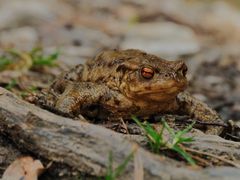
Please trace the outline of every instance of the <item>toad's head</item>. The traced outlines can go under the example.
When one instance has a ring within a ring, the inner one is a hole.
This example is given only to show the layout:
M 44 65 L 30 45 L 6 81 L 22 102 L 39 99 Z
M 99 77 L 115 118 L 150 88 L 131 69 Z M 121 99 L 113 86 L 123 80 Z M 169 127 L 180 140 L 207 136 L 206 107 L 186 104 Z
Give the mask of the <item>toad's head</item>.
M 128 59 L 120 64 L 116 69 L 119 77 L 119 90 L 126 96 L 133 99 L 142 99 L 146 101 L 156 101 L 160 102 L 175 98 L 177 94 L 185 90 L 187 86 L 187 78 L 186 80 L 187 67 L 183 61 L 169 61 L 165 60 L 153 55 L 147 54 L 141 51 L 135 50 L 127 50 L 130 55 Z

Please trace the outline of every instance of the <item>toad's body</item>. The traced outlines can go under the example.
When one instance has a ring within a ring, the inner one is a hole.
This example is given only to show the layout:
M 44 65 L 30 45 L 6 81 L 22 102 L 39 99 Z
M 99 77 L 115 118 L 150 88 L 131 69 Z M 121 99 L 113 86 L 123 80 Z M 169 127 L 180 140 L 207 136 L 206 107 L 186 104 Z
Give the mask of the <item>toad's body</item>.
M 216 121 L 220 120 L 217 114 L 206 105 L 188 95 L 183 92 L 187 86 L 187 80 L 185 76 L 187 71 L 186 65 L 181 61 L 167 61 L 156 56 L 148 54 L 139 50 L 114 50 L 102 52 L 93 59 L 87 61 L 85 65 L 79 65 L 61 76 L 53 83 L 44 95 L 39 96 L 38 104 L 66 115 L 73 116 L 80 114 L 90 117 L 96 117 L 100 119 L 105 119 L 130 118 L 131 115 L 146 116 L 162 113 L 168 113 L 183 112 L 203 121 Z M 221 131 L 221 128 L 210 128 L 207 131 L 208 133 L 217 134 Z

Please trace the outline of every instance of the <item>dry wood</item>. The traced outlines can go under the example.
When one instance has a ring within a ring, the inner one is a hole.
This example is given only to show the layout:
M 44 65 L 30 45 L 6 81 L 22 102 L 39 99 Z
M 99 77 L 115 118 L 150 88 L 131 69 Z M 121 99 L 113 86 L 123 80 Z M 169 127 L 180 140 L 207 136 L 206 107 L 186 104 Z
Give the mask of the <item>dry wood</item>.
M 141 159 L 144 171 L 144 179 L 221 179 L 225 178 L 217 174 L 211 173 L 211 170 L 194 170 L 179 166 L 179 163 L 150 153 L 137 145 L 116 133 L 103 127 L 80 121 L 75 121 L 68 118 L 61 117 L 21 100 L 11 93 L 0 87 L 0 129 L 2 133 L 8 136 L 11 140 L 15 142 L 19 149 L 27 150 L 40 157 L 54 161 L 56 163 L 60 163 L 89 174 L 99 176 L 104 176 L 108 162 L 109 153 L 112 152 L 115 166 L 119 165 L 137 146 L 137 149 L 134 155 Z M 134 170 L 134 162 L 130 161 L 122 178 L 132 179 Z M 235 168 L 231 170 L 235 172 Z
M 240 142 L 236 142 L 224 139 L 218 136 L 214 135 L 208 135 L 201 132 L 197 130 L 196 129 L 194 133 L 189 133 L 185 136 L 192 137 L 194 137 L 194 141 L 186 144 L 185 145 L 193 150 L 196 149 L 199 153 L 199 155 L 201 150 L 202 154 L 206 153 L 210 156 L 220 156 L 224 155 L 229 159 L 234 159 L 236 162 L 235 166 L 239 167 L 240 163 Z M 132 140 L 136 142 L 141 145 L 145 146 L 147 142 L 146 138 L 140 135 L 122 135 L 125 137 L 130 140 Z M 166 137 L 163 139 L 168 139 L 169 134 L 168 133 L 164 133 L 162 134 Z

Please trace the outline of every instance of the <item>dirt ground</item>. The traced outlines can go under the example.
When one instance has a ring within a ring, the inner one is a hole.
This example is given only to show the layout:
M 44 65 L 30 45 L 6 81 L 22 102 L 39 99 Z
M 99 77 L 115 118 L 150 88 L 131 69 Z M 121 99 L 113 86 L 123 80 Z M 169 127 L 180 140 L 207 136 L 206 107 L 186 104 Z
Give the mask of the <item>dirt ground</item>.
M 83 63 L 101 51 L 107 49 L 124 49 L 133 48 L 142 50 L 170 60 L 183 59 L 189 67 L 188 75 L 189 83 L 188 91 L 194 96 L 208 104 L 219 113 L 225 122 L 232 119 L 235 123 L 240 121 L 240 6 L 237 0 L 228 1 L 208 0 L 203 1 L 187 0 L 150 0 L 146 1 L 130 0 L 109 1 L 105 0 L 71 0 L 67 1 L 61 0 L 54 0 L 50 1 L 44 0 L 25 0 L 24 2 L 16 0 L 0 0 L 0 86 L 7 88 L 24 99 L 28 93 L 36 92 L 46 87 L 62 72 L 79 63 Z M 23 58 L 25 53 L 31 56 L 32 50 L 37 47 L 41 55 L 47 57 L 58 53 L 57 58 L 53 65 L 42 66 L 30 64 L 27 58 Z M 21 153 L 14 147 L 9 147 L 14 155 L 7 159 L 2 159 L 0 153 L 0 161 L 1 167 L 5 167 Z M 6 56 L 13 56 L 15 60 L 12 66 L 4 66 L 4 60 Z M 239 134 L 235 134 L 235 140 L 240 141 Z M 0 144 L 7 147 L 6 142 L 1 140 Z M 11 51 L 18 51 L 17 55 Z M 0 169 L 1 174 L 5 169 Z

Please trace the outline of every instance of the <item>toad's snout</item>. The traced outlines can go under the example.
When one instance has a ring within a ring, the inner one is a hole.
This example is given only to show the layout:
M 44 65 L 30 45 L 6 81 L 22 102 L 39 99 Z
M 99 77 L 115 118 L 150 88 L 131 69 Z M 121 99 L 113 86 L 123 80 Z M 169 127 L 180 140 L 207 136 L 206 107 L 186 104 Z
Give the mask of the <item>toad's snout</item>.
M 183 61 L 175 61 L 172 66 L 172 68 L 170 72 L 167 72 L 163 74 L 163 77 L 166 79 L 174 79 L 178 81 L 182 79 L 184 79 L 185 80 L 188 69 L 186 65 Z
M 186 65 L 183 61 L 177 61 L 177 65 L 175 66 L 175 70 L 178 75 L 181 75 L 185 77 L 187 73 L 188 69 Z

